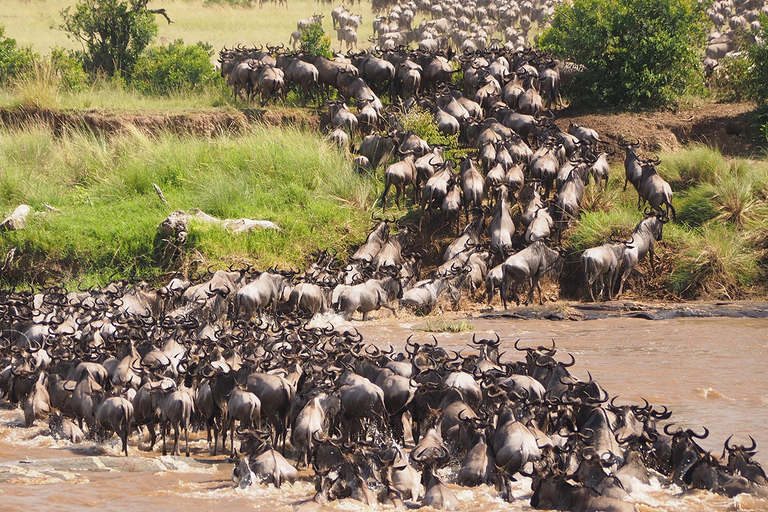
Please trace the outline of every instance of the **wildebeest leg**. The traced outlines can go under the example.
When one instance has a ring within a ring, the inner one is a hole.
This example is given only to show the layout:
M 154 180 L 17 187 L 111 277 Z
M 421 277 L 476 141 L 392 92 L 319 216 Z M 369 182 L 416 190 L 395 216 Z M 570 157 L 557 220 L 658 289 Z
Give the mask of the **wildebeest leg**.
M 174 425 L 174 446 L 172 454 L 177 456 L 181 454 L 180 453 L 178 446 L 179 438 L 180 422 Z
M 185 439 L 185 453 L 186 457 L 190 457 L 189 446 L 189 440 L 188 436 L 189 426 L 189 422 L 185 421 L 184 427 Z
M 655 256 L 655 252 L 653 246 L 651 245 L 648 252 L 649 254 L 649 259 L 652 272 L 656 272 L 654 260 Z
M 166 432 L 168 425 L 166 421 L 161 422 L 161 429 L 163 445 L 163 456 L 167 455 L 166 442 Z
M 599 299 L 602 299 L 605 289 L 605 282 L 604 275 L 600 272 L 598 279 L 599 279 L 600 289 L 598 296 Z M 592 292 L 592 287 L 590 287 L 590 291 Z M 592 296 L 594 302 L 594 295 L 593 297 Z
M 588 273 L 586 273 L 585 276 L 585 280 L 589 290 L 591 299 L 594 302 L 596 302 L 594 294 L 594 286 L 595 276 Z
M 622 295 L 623 291 L 623 287 L 627 278 L 628 278 L 632 270 L 632 267 L 628 267 L 628 268 L 624 270 L 621 277 L 619 291 L 616 297 L 620 297 Z
M 394 307 L 387 303 L 382 303 L 381 306 L 382 307 L 389 309 L 392 312 L 393 316 L 397 317 L 397 313 Z

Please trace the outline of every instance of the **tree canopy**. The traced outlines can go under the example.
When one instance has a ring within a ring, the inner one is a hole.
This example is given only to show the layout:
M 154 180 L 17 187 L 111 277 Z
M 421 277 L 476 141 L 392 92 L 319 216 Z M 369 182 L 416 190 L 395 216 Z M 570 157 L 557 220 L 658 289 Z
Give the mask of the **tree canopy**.
M 706 32 L 705 18 L 702 6 L 695 0 L 574 0 L 573 4 L 566 2 L 557 7 L 551 27 L 543 31 L 537 42 L 543 50 L 550 51 L 557 56 L 585 66 L 587 70 L 575 76 L 570 88 L 563 91 L 574 104 L 604 105 L 608 108 L 650 108 L 668 105 L 691 88 L 700 86 L 702 81 L 699 58 Z

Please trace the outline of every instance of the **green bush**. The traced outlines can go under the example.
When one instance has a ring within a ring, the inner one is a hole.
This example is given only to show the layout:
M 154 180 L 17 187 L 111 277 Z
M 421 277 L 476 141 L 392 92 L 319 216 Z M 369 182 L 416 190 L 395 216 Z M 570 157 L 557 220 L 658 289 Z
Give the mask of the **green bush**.
M 32 67 L 35 55 L 30 47 L 18 47 L 15 39 L 4 37 L 5 27 L 0 26 L 0 84 L 6 85 L 13 79 L 17 77 L 23 72 L 30 70 Z
M 69 7 L 61 11 L 63 22 L 60 28 L 67 32 L 68 37 L 81 43 L 84 49 L 75 53 L 87 72 L 103 72 L 110 76 L 117 74 L 130 76 L 140 55 L 157 33 L 157 27 L 153 14 L 146 9 L 148 0 L 80 0 L 71 12 Z
M 179 39 L 167 46 L 156 46 L 146 49 L 137 62 L 130 82 L 141 92 L 153 94 L 168 94 L 174 92 L 198 92 L 216 81 L 219 77 L 212 65 L 210 59 L 214 52 L 213 47 L 207 43 L 199 42 L 193 45 L 185 45 L 183 40 Z
M 320 23 L 311 23 L 311 24 L 303 30 L 300 39 L 300 47 L 301 51 L 313 56 L 322 56 L 332 60 L 333 54 L 331 50 L 331 40 L 330 36 L 326 35 Z
M 743 101 L 750 98 L 750 91 L 752 87 L 750 83 L 750 77 L 752 62 L 746 53 L 734 56 L 728 56 L 720 60 L 708 81 L 710 88 L 716 95 L 719 100 L 732 101 Z
M 53 47 L 48 58 L 58 80 L 59 86 L 63 89 L 71 91 L 79 91 L 84 89 L 89 84 L 88 76 L 85 72 L 81 64 L 72 53 L 58 47 Z
M 717 222 L 712 222 L 700 229 L 690 233 L 679 248 L 680 254 L 675 260 L 670 278 L 670 285 L 673 291 L 685 297 L 692 298 L 710 297 L 731 299 L 740 298 L 763 274 L 758 262 L 762 256 L 759 250 L 754 249 L 745 235 L 727 225 Z
M 677 97 L 703 84 L 698 53 L 703 44 L 705 32 L 705 20 L 700 3 L 689 0 L 575 0 L 560 5 L 555 12 L 551 27 L 543 31 L 538 40 L 539 47 L 562 58 L 584 65 L 587 70 L 574 76 L 571 87 L 563 91 L 575 105 L 604 105 L 609 108 L 644 108 L 665 106 L 673 103 Z
M 445 158 L 454 158 L 460 154 L 458 139 L 458 134 L 454 135 L 446 135 L 439 131 L 438 127 L 433 115 L 427 110 L 416 106 L 398 118 L 398 122 L 403 130 L 410 130 L 423 139 L 431 146 L 439 145 L 443 147 Z
M 677 221 L 680 223 L 690 227 L 698 227 L 703 225 L 718 215 L 717 209 L 714 203 L 715 193 L 712 186 L 707 184 L 690 188 L 685 194 L 678 195 L 676 199 L 677 207 Z
M 759 37 L 758 42 L 746 47 L 750 63 L 748 78 L 751 97 L 756 100 L 761 107 L 768 107 L 768 39 L 768 16 L 763 14 L 760 18 L 762 26 Z

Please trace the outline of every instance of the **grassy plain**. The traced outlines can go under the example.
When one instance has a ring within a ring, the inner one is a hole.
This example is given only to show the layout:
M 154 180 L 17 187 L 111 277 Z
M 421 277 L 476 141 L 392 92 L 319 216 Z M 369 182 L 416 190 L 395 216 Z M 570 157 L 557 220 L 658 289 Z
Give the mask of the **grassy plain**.
M 341 48 L 332 27 L 331 10 L 339 4 L 322 4 L 313 0 L 289 0 L 287 8 L 278 6 L 275 2 L 265 2 L 261 8 L 255 0 L 253 7 L 237 7 L 225 4 L 206 3 L 202 0 L 152 0 L 149 4 L 150 9 L 165 8 L 174 23 L 169 25 L 162 17 L 158 16 L 158 43 L 168 43 L 180 38 L 190 45 L 199 41 L 210 43 L 216 50 L 225 46 L 232 47 L 241 44 L 248 46 L 263 44 L 275 45 L 282 43 L 288 46 L 291 33 L 296 30 L 297 21 L 316 13 L 325 15 L 323 27 L 331 36 L 334 50 Z M 75 41 L 68 39 L 66 33 L 58 28 L 61 23 L 60 11 L 75 4 L 76 0 L 0 0 L 0 24 L 6 27 L 5 35 L 15 39 L 22 45 L 32 45 L 36 51 L 45 54 L 54 46 L 79 50 L 79 44 Z M 367 39 L 372 33 L 372 17 L 370 2 L 353 7 L 351 12 L 363 15 L 363 25 L 358 31 L 358 40 L 364 47 L 368 46 Z

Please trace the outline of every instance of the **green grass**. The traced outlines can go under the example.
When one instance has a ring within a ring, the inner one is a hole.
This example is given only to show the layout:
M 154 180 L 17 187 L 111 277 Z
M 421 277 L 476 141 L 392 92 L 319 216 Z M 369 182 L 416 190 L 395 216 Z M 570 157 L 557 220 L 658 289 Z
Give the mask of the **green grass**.
M 435 320 L 437 321 L 427 321 L 421 330 L 425 332 L 434 332 L 438 333 L 443 332 L 457 333 L 475 330 L 474 325 L 467 323 L 465 320 L 457 321 Z
M 2 285 L 101 279 L 117 270 L 120 275 L 136 275 L 151 278 L 170 270 L 210 264 L 217 266 L 252 263 L 262 269 L 273 265 L 302 267 L 309 252 L 330 247 L 338 248 L 364 240 L 369 224 L 370 212 L 378 184 L 353 172 L 349 159 L 312 134 L 298 130 L 256 126 L 244 135 L 211 139 L 165 133 L 152 138 L 136 133 L 106 138 L 73 130 L 56 137 L 45 128 L 32 126 L 20 131 L 0 131 L 0 213 L 8 214 L 20 203 L 30 204 L 35 212 L 25 229 L 0 236 L 0 253 L 4 257 L 12 247 L 18 247 L 14 266 L 0 278 Z M 282 231 L 267 230 L 240 236 L 193 222 L 182 256 L 169 265 L 163 260 L 156 231 L 160 222 L 173 210 L 196 208 L 220 218 L 246 218 L 270 220 L 282 226 Z M 162 190 L 170 205 L 162 204 L 153 189 L 155 182 Z M 47 212 L 46 203 L 61 211 Z
M 635 282 L 641 293 L 664 291 L 683 298 L 742 298 L 765 292 L 766 251 L 768 244 L 768 162 L 761 160 L 728 159 L 714 149 L 694 144 L 677 152 L 662 154 L 658 173 L 671 183 L 674 191 L 673 203 L 677 210 L 677 223 L 669 223 L 664 226 L 663 240 L 657 247 L 657 252 L 662 258 L 661 271 L 652 276 L 647 259 L 637 267 L 641 275 Z M 611 178 L 607 192 L 596 194 L 587 190 L 581 217 L 569 230 L 564 238 L 565 246 L 575 259 L 587 248 L 597 246 L 613 238 L 628 239 L 634 227 L 643 217 L 637 206 L 637 195 L 632 186 L 622 193 L 623 167 L 615 166 L 611 171 Z
M 659 167 L 659 174 L 669 182 L 674 191 L 681 191 L 693 186 L 705 183 L 711 183 L 718 174 L 729 167 L 725 158 L 715 149 L 699 144 L 693 144 L 680 151 L 664 153 L 660 155 L 661 163 Z
M 759 263 L 765 252 L 755 248 L 748 238 L 748 233 L 736 229 L 731 225 L 715 222 L 707 224 L 703 228 L 687 232 L 679 241 L 677 245 L 677 255 L 673 270 L 669 277 L 671 290 L 683 296 L 698 297 L 742 298 L 750 292 L 752 286 L 765 274 Z

